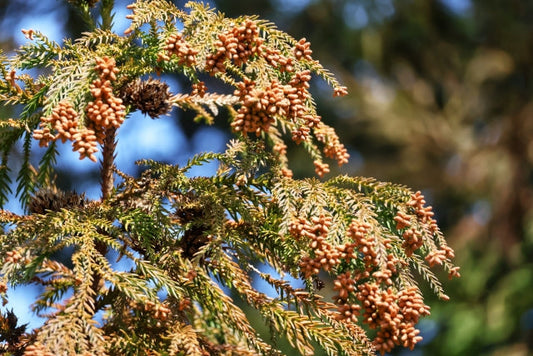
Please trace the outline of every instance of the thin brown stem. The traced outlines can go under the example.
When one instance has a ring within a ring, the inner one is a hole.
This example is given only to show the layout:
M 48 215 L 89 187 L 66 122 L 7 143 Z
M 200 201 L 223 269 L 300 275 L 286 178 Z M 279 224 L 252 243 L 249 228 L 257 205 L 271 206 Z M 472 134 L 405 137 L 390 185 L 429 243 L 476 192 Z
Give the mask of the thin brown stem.
M 107 128 L 105 132 L 105 138 L 102 146 L 103 157 L 101 163 L 101 181 L 102 203 L 110 197 L 114 185 L 113 172 L 116 143 L 116 128 Z M 98 292 L 101 286 L 102 280 L 101 276 L 95 272 L 92 289 L 95 291 L 95 295 L 98 295 Z M 97 251 L 104 257 L 107 253 L 107 245 L 99 240 L 95 242 Z
M 103 157 L 101 163 L 101 183 L 102 199 L 103 201 L 109 198 L 114 185 L 113 174 L 114 160 L 115 156 L 116 140 L 116 128 L 107 128 L 105 137 L 103 145 Z

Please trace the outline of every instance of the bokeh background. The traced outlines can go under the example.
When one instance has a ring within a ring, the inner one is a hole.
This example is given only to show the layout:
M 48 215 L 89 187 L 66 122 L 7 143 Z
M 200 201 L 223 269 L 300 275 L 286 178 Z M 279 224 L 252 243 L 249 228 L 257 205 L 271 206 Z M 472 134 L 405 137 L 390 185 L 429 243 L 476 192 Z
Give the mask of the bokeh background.
M 256 14 L 273 22 L 296 38 L 306 37 L 312 44 L 313 54 L 349 88 L 349 96 L 334 99 L 324 82 L 315 78 L 312 88 L 324 121 L 336 128 L 352 157 L 348 166 L 333 169 L 331 175 L 342 173 L 375 177 L 380 180 L 397 182 L 422 191 L 436 212 L 439 223 L 456 253 L 463 278 L 444 283 L 451 300 L 447 302 L 438 301 L 427 293 L 432 315 L 419 323 L 424 339 L 413 352 L 397 351 L 403 355 L 470 355 L 533 356 L 533 0 L 220 0 L 208 2 L 229 16 Z M 153 121 L 138 114 L 128 119 L 120 130 L 117 163 L 120 169 L 134 175 L 138 169 L 133 163 L 137 158 L 152 158 L 177 163 L 185 162 L 191 154 L 202 151 L 222 151 L 231 134 L 225 121 L 210 127 L 195 125 L 187 114 L 174 112 L 171 116 Z M 26 41 L 19 29 L 33 28 L 60 42 L 63 38 L 79 35 L 84 29 L 76 13 L 65 0 L 0 0 L 0 46 L 7 54 Z M 63 188 L 86 192 L 92 199 L 99 196 L 97 165 L 80 161 L 66 144 L 58 161 L 58 182 Z M 9 308 L 13 307 L 23 321 L 38 326 L 39 320 L 28 313 L 28 301 L 36 291 L 18 287 L 12 294 Z M 291 147 L 292 168 L 297 177 L 313 176 L 313 163 L 299 147 Z M 115 20 L 115 30 L 120 33 L 127 27 L 125 1 L 117 1 L 118 9 Z M 168 77 L 173 93 L 182 90 L 182 78 Z M 195 174 L 212 174 L 216 167 L 208 165 Z M 17 155 L 14 151 L 11 169 L 17 173 Z M 15 199 L 7 208 L 20 209 Z M 13 114 L 0 107 L 1 116 Z

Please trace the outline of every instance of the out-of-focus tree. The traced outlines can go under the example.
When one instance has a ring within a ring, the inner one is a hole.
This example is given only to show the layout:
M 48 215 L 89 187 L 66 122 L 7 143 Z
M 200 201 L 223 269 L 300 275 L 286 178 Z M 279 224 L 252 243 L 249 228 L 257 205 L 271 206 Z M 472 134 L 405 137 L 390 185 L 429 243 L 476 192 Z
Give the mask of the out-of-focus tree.
M 443 223 L 452 242 L 458 248 L 464 277 L 455 287 L 453 298 L 461 300 L 459 304 L 441 306 L 433 312 L 435 324 L 427 325 L 426 335 L 437 335 L 423 347 L 425 353 L 433 355 L 513 354 L 528 355 L 533 348 L 530 342 L 533 328 L 533 295 L 529 292 L 533 281 L 532 251 L 533 101 L 533 3 L 526 1 L 477 0 L 345 1 L 290 1 L 300 7 L 296 12 L 276 12 L 276 7 L 267 15 L 294 36 L 305 35 L 312 42 L 315 55 L 350 83 L 351 95 L 344 100 L 342 108 L 337 105 L 322 113 L 325 121 L 336 122 L 345 141 L 361 154 L 361 164 L 351 168 L 358 173 L 401 182 L 426 190 L 437 201 L 439 220 Z M 230 14 L 238 9 L 240 2 L 216 1 L 220 8 Z M 248 11 L 261 12 L 260 7 Z

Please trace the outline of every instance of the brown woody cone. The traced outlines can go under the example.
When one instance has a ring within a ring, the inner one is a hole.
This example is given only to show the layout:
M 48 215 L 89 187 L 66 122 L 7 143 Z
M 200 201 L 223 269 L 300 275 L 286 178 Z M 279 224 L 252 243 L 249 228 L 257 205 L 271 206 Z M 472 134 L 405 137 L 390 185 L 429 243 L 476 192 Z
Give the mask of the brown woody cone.
M 120 96 L 124 103 L 136 109 L 139 109 L 143 114 L 147 114 L 154 119 L 160 116 L 168 113 L 171 109 L 169 88 L 167 84 L 156 79 L 150 78 L 144 81 L 138 78 L 134 81 L 126 85 L 120 92 Z
M 64 192 L 55 188 L 48 188 L 37 191 L 30 199 L 28 206 L 29 212 L 33 214 L 43 214 L 47 211 L 59 211 L 64 208 L 68 209 L 82 207 L 88 202 L 84 194 L 78 194 L 75 192 Z

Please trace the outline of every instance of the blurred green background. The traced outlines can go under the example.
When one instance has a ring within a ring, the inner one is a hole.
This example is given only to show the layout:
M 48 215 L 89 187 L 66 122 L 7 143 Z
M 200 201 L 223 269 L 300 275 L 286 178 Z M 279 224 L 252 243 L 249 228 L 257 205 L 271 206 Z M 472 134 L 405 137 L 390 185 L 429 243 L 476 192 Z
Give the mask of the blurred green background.
M 449 281 L 442 275 L 451 301 L 438 301 L 427 293 L 433 314 L 419 324 L 425 340 L 412 352 L 398 350 L 397 355 L 470 355 L 533 356 L 533 0 L 217 0 L 210 3 L 229 16 L 256 14 L 273 22 L 296 38 L 306 37 L 312 44 L 313 55 L 349 88 L 349 96 L 334 99 L 326 85 L 317 78 L 312 86 L 323 120 L 336 128 L 352 157 L 347 167 L 332 169 L 331 175 L 342 173 L 375 177 L 380 180 L 398 182 L 423 192 L 435 211 L 440 225 L 457 255 L 456 261 L 461 267 L 462 279 Z M 67 3 L 56 0 L 40 1 L 0 0 L 0 46 L 8 52 L 25 41 L 19 29 L 31 27 L 58 37 L 75 36 L 83 30 L 81 21 Z M 192 151 L 222 149 L 228 134 L 226 124 L 207 129 L 193 124 L 183 115 L 173 123 L 182 146 Z M 95 168 L 65 168 L 61 177 L 62 185 L 81 188 L 96 180 Z M 296 177 L 313 176 L 313 163 L 300 148 L 294 147 L 290 152 Z M 174 146 L 156 152 L 150 157 L 177 161 L 187 156 L 167 156 Z M 117 14 L 117 29 L 124 29 L 128 25 L 122 25 L 124 12 Z M 205 145 L 213 140 L 220 143 L 215 147 Z

